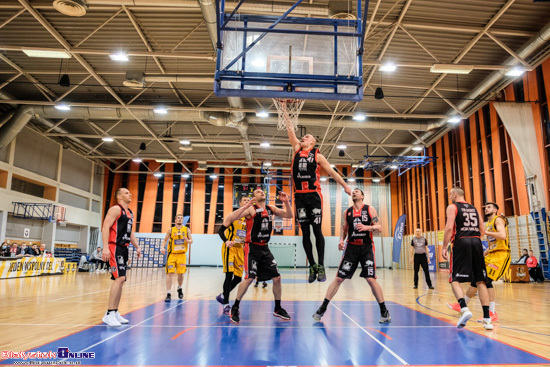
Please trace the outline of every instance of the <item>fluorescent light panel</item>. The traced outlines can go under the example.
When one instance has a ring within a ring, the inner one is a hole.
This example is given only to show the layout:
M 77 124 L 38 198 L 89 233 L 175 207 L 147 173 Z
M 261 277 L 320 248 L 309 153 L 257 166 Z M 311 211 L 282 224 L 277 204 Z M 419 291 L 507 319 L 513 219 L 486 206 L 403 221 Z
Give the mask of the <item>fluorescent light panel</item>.
M 59 103 L 61 104 L 56 104 L 54 107 L 58 110 L 65 111 L 69 111 L 71 109 L 69 104 L 64 103 Z
M 138 163 L 142 162 L 142 159 L 140 158 L 136 158 L 138 157 L 134 158 L 133 157 L 132 161 Z
M 271 167 L 272 166 L 272 162 L 265 162 L 262 164 L 266 167 Z
M 60 58 L 67 59 L 72 58 L 70 54 L 64 51 L 55 51 L 35 50 L 22 50 L 26 55 L 30 57 L 47 58 Z
M 460 122 L 461 120 L 461 118 L 456 116 L 454 116 L 450 118 L 446 121 L 450 123 L 455 123 L 455 124 Z
M 396 70 L 396 65 L 392 63 L 387 63 L 380 66 L 379 70 L 385 72 L 392 72 Z
M 190 145 L 190 141 L 188 140 L 181 140 L 178 142 L 182 145 Z
M 270 143 L 268 142 L 263 142 L 259 144 L 261 145 L 259 146 L 264 147 L 270 147 Z
M 515 77 L 520 76 L 526 71 L 520 68 L 514 68 L 509 70 L 508 70 L 505 75 Z
M 265 118 L 269 117 L 269 113 L 266 111 L 263 110 L 261 111 L 256 112 L 256 117 Z
M 156 159 L 154 160 L 158 163 L 177 163 L 177 160 L 173 159 Z
M 338 145 L 337 148 L 338 149 L 342 150 L 347 148 L 347 146 L 342 144 L 343 145 Z
M 468 74 L 473 70 L 473 66 L 471 65 L 463 65 L 443 64 L 434 64 L 430 69 L 431 73 L 436 73 L 459 74 Z
M 360 113 L 358 114 L 353 115 L 352 119 L 356 121 L 364 121 L 366 118 L 367 117 L 363 114 Z
M 128 55 L 125 54 L 121 52 L 120 53 L 112 54 L 109 55 L 110 59 L 114 61 L 124 62 L 128 62 L 129 60 Z
M 112 142 L 115 140 L 111 137 L 109 136 L 106 136 L 102 137 L 102 140 L 105 142 Z
M 155 108 L 154 111 L 156 114 L 160 114 L 164 115 L 168 113 L 168 110 L 167 109 L 162 107 L 157 107 L 159 108 Z

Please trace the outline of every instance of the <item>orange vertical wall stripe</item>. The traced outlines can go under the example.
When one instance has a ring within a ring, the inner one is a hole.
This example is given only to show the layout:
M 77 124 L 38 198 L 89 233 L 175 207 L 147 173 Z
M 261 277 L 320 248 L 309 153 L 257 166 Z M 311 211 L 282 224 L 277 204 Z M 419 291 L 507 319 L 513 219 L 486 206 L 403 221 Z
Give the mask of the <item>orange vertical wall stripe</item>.
M 427 166 L 429 170 L 430 180 L 430 197 L 431 199 L 429 203 L 429 207 L 432 212 L 430 224 L 430 230 L 437 230 L 438 228 L 437 216 L 438 210 L 436 197 L 436 193 L 434 169 L 434 163 L 432 162 Z M 433 145 L 429 147 L 429 155 L 433 157 L 434 155 L 434 147 Z
M 397 173 L 395 172 L 390 175 L 390 183 L 391 205 L 391 219 L 390 236 L 393 236 L 393 232 L 397 221 L 399 216 L 399 187 L 397 181 Z
M 120 174 L 115 174 L 113 182 L 112 190 L 109 194 L 111 198 L 110 203 L 110 205 L 111 207 L 117 204 L 117 201 L 115 197 L 115 193 L 117 189 L 121 187 L 122 183 L 122 175 Z
M 128 189 L 132 195 L 132 202 L 129 204 L 129 208 L 134 214 L 135 217 L 137 214 L 139 187 L 139 174 L 128 174 Z M 130 165 L 130 170 L 135 171 L 139 170 L 139 166 L 141 163 L 132 162 Z M 134 219 L 134 224 L 138 220 Z M 135 231 L 135 226 L 134 229 Z
M 481 201 L 482 201 L 481 191 L 482 189 L 480 177 L 480 171 L 479 158 L 477 138 L 475 114 L 470 117 L 470 131 L 472 159 L 473 185 L 472 189 L 473 191 L 473 200 L 472 204 L 477 208 L 480 208 L 482 205 Z
M 208 215 L 208 221 L 207 234 L 214 234 L 214 229 L 215 227 L 217 206 L 218 198 L 218 194 L 219 178 L 215 178 L 212 183 L 212 188 L 210 196 L 210 209 Z M 217 168 L 213 171 L 216 173 L 220 170 Z
M 462 164 L 461 165 L 462 180 L 461 184 L 463 189 L 465 193 L 465 198 L 467 202 L 471 202 L 472 198 L 470 186 L 470 177 L 468 164 L 467 153 L 467 144 L 465 134 L 465 129 L 464 122 L 461 122 L 459 127 L 460 141 L 460 151 Z
M 343 207 L 342 198 L 342 194 L 343 190 L 338 186 L 337 186 L 336 191 L 336 195 L 335 228 L 335 236 L 340 236 L 341 234 L 342 218 Z
M 411 175 L 411 184 L 412 189 L 411 196 L 412 201 L 411 199 L 412 223 L 411 229 L 412 231 L 416 227 L 418 222 L 417 209 L 417 189 L 418 185 L 417 184 L 416 173 L 417 169 L 415 168 L 410 169 Z
M 223 209 L 224 207 L 223 214 L 224 218 L 233 212 L 233 203 L 234 199 L 233 194 L 233 176 L 224 176 L 224 197 L 220 199 L 223 200 Z M 224 169 L 224 173 L 229 174 L 231 170 L 227 169 Z M 238 207 L 238 201 L 237 204 Z M 241 198 L 236 198 L 239 199 Z
M 491 135 L 493 150 L 493 155 L 494 165 L 493 176 L 495 184 L 495 201 L 501 210 L 501 212 L 504 212 L 504 196 L 502 183 L 503 181 L 502 163 L 501 165 L 502 159 L 500 149 L 500 141 L 498 123 L 497 113 L 494 107 L 493 103 L 490 104 L 491 126 Z
M 494 191 L 493 177 L 493 173 L 490 169 L 489 154 L 489 149 L 488 149 L 486 136 L 491 132 L 485 132 L 485 118 L 484 114 L 480 111 L 479 115 L 480 121 L 480 129 L 481 139 L 482 153 L 484 165 L 485 180 L 484 187 L 486 190 L 487 201 L 494 202 L 495 198 Z M 494 162 L 492 162 L 494 167 Z
M 420 168 L 419 171 L 421 174 L 420 185 L 421 183 L 421 198 L 420 202 L 421 208 L 421 217 L 422 219 L 421 224 L 422 230 L 423 232 L 427 231 L 427 216 L 428 216 L 426 212 L 426 178 L 426 172 L 425 168 Z
M 205 212 L 205 176 L 193 176 L 193 187 L 191 201 L 192 202 L 191 209 L 191 230 L 193 234 L 204 234 Z
M 158 188 L 158 178 L 151 174 L 148 174 L 146 182 L 144 195 L 140 221 L 140 232 L 148 233 L 152 232 Z M 159 166 L 159 163 L 151 161 L 149 164 L 149 169 L 153 171 L 157 170 Z
M 437 163 L 437 172 L 438 178 L 437 183 L 437 187 L 438 217 L 438 231 L 444 229 L 446 217 L 444 196 L 445 196 L 443 177 L 443 169 L 445 169 L 443 166 L 443 160 L 442 158 L 443 154 L 442 143 L 441 139 L 435 143 L 436 147 Z
M 449 143 L 450 137 L 450 133 L 449 133 L 445 135 L 444 142 L 445 165 L 446 175 L 446 180 L 445 184 L 447 188 L 447 195 L 449 195 L 451 190 L 453 187 L 452 167 L 451 162 L 450 144 Z
M 162 232 L 166 234 L 172 226 L 173 220 L 172 208 L 173 198 L 173 175 L 169 174 L 164 176 L 163 200 L 162 211 Z M 174 171 L 173 163 L 166 163 L 165 166 L 165 172 L 169 173 Z
M 174 215 L 179 214 L 183 214 L 184 212 L 184 205 L 186 189 L 187 180 L 183 178 L 181 178 L 179 190 L 177 206 L 176 213 L 174 213 Z

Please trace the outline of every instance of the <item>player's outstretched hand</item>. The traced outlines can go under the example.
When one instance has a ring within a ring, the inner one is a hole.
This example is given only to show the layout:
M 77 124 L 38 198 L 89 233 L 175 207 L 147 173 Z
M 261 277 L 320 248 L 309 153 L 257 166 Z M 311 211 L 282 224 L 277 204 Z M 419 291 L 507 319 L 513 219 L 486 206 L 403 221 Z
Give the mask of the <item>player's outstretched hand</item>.
M 288 194 L 287 194 L 283 191 L 279 191 L 279 199 L 284 202 L 289 202 L 289 198 Z
M 345 249 L 345 241 L 341 239 L 338 246 L 339 250 L 342 251 Z

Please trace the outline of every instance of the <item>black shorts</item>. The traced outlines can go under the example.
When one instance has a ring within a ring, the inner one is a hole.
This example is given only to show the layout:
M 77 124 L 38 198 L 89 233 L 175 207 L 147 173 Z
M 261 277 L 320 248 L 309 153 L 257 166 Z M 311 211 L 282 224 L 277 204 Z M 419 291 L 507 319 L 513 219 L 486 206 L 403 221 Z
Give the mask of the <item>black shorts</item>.
M 351 279 L 357 268 L 359 263 L 361 264 L 362 270 L 359 277 L 368 278 L 376 278 L 375 269 L 375 263 L 374 246 L 368 245 L 359 245 L 347 244 L 341 261 L 338 269 L 337 276 L 338 277 L 346 279 Z
M 244 255 L 245 279 L 253 279 L 257 277 L 259 281 L 266 281 L 281 275 L 279 274 L 276 261 L 273 256 L 267 244 L 263 246 L 250 243 L 246 243 L 244 249 Z
M 109 262 L 109 266 L 111 274 L 111 279 L 115 279 L 117 278 L 126 276 L 126 271 L 128 260 L 128 246 L 122 245 L 109 244 L 110 255 Z
M 301 225 L 308 224 L 316 224 L 321 225 L 322 221 L 322 197 L 320 193 L 316 192 L 310 193 L 295 193 L 296 217 Z
M 461 238 L 453 244 L 451 261 L 450 262 L 451 266 L 450 273 L 451 281 L 456 281 L 461 283 L 466 282 L 471 282 L 475 283 L 486 280 L 487 275 L 483 251 L 482 243 L 480 239 L 476 237 L 467 237 L 465 238 Z

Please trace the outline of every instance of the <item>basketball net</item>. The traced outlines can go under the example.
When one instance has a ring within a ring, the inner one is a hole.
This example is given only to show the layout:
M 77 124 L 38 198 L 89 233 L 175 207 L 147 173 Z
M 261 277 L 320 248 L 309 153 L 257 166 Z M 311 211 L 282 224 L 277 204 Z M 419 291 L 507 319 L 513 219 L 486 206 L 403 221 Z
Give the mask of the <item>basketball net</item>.
M 279 121 L 278 122 L 278 130 L 292 130 L 296 131 L 297 129 L 298 118 L 301 110 L 304 104 L 305 100 L 297 99 L 273 99 L 275 105 L 277 109 Z

